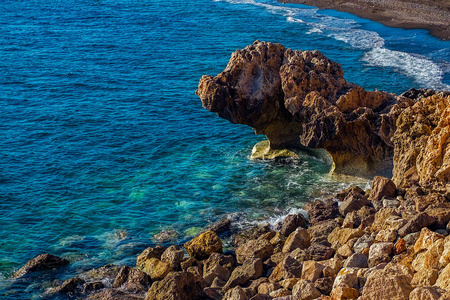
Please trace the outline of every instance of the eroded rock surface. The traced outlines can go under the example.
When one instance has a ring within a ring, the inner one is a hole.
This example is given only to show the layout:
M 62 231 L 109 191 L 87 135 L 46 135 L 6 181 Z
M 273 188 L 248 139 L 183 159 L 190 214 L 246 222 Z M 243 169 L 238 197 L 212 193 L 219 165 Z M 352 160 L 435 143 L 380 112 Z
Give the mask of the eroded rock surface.
M 342 67 L 337 63 L 330 60 L 318 51 L 294 51 L 276 43 L 255 41 L 255 43 L 233 53 L 226 69 L 215 77 L 205 75 L 201 79 L 196 93 L 201 98 L 203 107 L 234 123 L 250 125 L 257 134 L 265 134 L 270 142 L 270 149 L 298 148 L 305 147 L 326 149 L 333 159 L 335 172 L 354 175 L 372 173 L 392 166 L 393 146 L 391 139 L 395 130 L 397 117 L 404 108 L 412 104 L 412 100 L 379 91 L 368 91 L 344 79 Z

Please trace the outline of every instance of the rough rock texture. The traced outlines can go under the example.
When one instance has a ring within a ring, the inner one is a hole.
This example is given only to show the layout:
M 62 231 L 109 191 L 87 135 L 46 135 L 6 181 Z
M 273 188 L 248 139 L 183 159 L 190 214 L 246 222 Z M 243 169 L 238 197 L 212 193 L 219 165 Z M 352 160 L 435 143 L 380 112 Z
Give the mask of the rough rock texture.
M 113 288 L 115 288 L 136 293 L 145 293 L 150 285 L 151 281 L 150 276 L 143 272 L 137 269 L 132 268 L 127 266 L 121 268 L 112 285 Z
M 190 256 L 196 259 L 204 259 L 208 257 L 213 253 L 216 252 L 222 253 L 222 242 L 215 232 L 211 231 L 206 231 L 183 245 Z
M 397 116 L 401 111 L 400 107 L 409 106 L 412 102 L 381 91 L 366 91 L 357 85 L 344 81 L 342 67 L 337 63 L 333 62 L 317 51 L 294 51 L 286 48 L 280 44 L 256 41 L 255 43 L 233 53 L 226 69 L 215 77 L 205 75 L 201 78 L 196 94 L 201 98 L 203 107 L 234 123 L 250 125 L 254 129 L 256 134 L 263 134 L 267 136 L 273 149 L 310 147 L 309 148 L 325 148 L 332 158 L 335 172 L 354 175 L 359 174 L 366 175 L 384 169 L 392 164 L 393 146 L 390 140 L 395 130 Z
M 45 270 L 49 270 L 53 269 L 69 264 L 69 261 L 63 258 L 58 257 L 50 254 L 42 254 L 35 257 L 29 261 L 17 271 L 14 273 L 13 278 L 19 278 L 23 276 L 32 272 Z
M 236 254 L 237 262 L 241 264 L 248 258 L 259 258 L 264 259 L 268 258 L 272 255 L 273 247 L 268 240 L 251 240 L 236 249 Z
M 408 187 L 418 183 L 422 187 L 445 192 L 450 191 L 450 93 L 440 92 L 422 99 L 410 107 L 405 109 L 399 116 L 397 120 L 397 129 L 393 137 L 393 142 L 395 146 L 394 160 L 393 179 L 397 186 L 402 187 Z
M 201 278 L 189 272 L 172 272 L 161 281 L 154 282 L 149 290 L 145 299 L 148 300 L 167 300 L 190 299 L 195 299 L 199 298 L 200 294 L 204 287 L 204 283 Z

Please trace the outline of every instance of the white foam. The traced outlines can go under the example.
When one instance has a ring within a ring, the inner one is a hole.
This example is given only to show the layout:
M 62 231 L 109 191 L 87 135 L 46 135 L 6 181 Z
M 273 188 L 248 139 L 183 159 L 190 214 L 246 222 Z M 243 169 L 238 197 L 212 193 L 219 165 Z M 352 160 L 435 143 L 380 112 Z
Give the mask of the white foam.
M 286 20 L 288 21 L 286 22 L 295 23 L 304 23 L 306 22 L 302 20 L 297 18 L 294 18 L 290 16 L 288 16 Z
M 363 56 L 362 60 L 368 62 L 370 65 L 384 67 L 390 67 L 395 69 L 399 72 L 413 79 L 422 87 L 447 90 L 450 89 L 450 86 L 442 82 L 444 73 L 440 66 L 428 58 L 420 55 L 391 50 L 384 48 L 374 48 L 368 52 Z
M 322 34 L 323 32 L 320 28 L 314 27 L 311 28 L 311 29 L 306 32 L 306 34 Z

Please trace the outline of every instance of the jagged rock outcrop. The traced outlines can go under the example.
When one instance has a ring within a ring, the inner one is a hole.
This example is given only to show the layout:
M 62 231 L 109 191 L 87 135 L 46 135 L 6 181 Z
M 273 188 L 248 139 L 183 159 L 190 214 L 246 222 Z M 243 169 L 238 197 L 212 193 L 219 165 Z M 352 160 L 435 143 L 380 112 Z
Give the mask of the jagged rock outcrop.
M 391 139 L 394 133 L 397 117 L 405 107 L 412 105 L 412 100 L 379 91 L 368 91 L 344 79 L 342 67 L 337 63 L 330 60 L 318 51 L 296 51 L 286 48 L 280 44 L 256 41 L 255 43 L 233 53 L 226 69 L 215 77 L 205 75 L 201 78 L 196 94 L 201 98 L 203 107 L 234 123 L 250 125 L 257 134 L 265 134 L 271 143 L 268 149 L 301 148 L 325 148 L 332 158 L 335 172 L 354 175 L 367 175 L 392 166 L 393 146 Z
M 413 185 L 419 185 L 424 188 L 435 190 L 446 193 L 450 192 L 450 92 L 436 92 L 428 90 L 423 90 L 414 92 L 410 91 L 404 94 L 412 98 L 419 98 L 420 100 L 413 105 L 404 110 L 397 119 L 397 129 L 394 135 L 393 140 L 395 146 L 394 159 L 393 180 L 399 187 L 409 187 Z

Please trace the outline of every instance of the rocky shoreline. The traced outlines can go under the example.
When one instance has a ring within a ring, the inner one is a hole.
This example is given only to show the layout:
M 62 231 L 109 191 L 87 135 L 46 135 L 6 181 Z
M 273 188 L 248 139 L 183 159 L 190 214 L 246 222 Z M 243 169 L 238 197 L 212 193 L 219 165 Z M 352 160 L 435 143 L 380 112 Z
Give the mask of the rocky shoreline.
M 411 90 L 399 96 L 378 91 L 370 92 L 344 80 L 341 67 L 316 51 L 293 51 L 278 44 L 258 42 L 234 53 L 226 69 L 216 77 L 203 76 L 197 92 L 206 108 L 233 122 L 251 125 L 257 133 L 266 134 L 269 139 L 260 158 L 268 158 L 264 155 L 272 152 L 274 158 L 288 156 L 305 147 L 325 149 L 333 160 L 336 172 L 345 173 L 370 171 L 374 174 L 391 167 L 392 179 L 374 175 L 370 189 L 366 190 L 353 186 L 324 201 L 316 200 L 305 205 L 306 214 L 291 214 L 275 226 L 261 226 L 234 233 L 230 228 L 232 221 L 225 219 L 211 226 L 183 245 L 148 247 L 137 257 L 135 266 L 107 265 L 84 273 L 46 289 L 42 297 L 50 299 L 210 299 L 218 300 L 308 299 L 450 299 L 450 92 L 437 92 L 429 90 Z M 33 278 L 37 273 L 50 273 L 69 264 L 67 260 L 44 253 L 32 259 L 14 274 L 15 279 Z M 223 251 L 223 240 L 232 235 L 233 249 Z
M 279 2 L 301 4 L 318 7 L 322 9 L 333 9 L 354 14 L 361 17 L 376 21 L 388 26 L 412 29 L 424 29 L 429 30 L 432 35 L 444 40 L 450 40 L 450 2 L 443 0 L 430 1 L 414 0 L 373 0 L 359 1 L 337 0 L 278 0 Z

